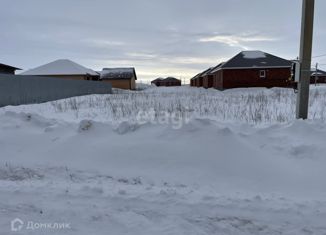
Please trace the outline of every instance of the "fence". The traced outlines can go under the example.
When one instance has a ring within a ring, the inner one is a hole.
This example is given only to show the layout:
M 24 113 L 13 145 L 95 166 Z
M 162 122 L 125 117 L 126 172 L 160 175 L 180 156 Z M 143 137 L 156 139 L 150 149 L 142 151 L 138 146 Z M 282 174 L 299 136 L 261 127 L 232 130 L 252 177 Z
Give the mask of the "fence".
M 111 84 L 97 81 L 71 80 L 45 77 L 31 76 L 7 75 L 0 75 L 0 107 L 11 105 L 16 105 L 46 102 L 61 99 L 77 96 L 93 94 L 107 94 L 112 92 L 112 88 Z

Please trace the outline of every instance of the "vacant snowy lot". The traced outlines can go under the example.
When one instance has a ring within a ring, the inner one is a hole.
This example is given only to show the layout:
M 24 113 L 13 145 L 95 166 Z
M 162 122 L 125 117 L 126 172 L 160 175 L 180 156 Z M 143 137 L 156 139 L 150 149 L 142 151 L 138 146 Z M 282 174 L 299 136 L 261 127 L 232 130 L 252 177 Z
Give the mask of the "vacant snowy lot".
M 312 87 L 310 106 L 310 121 L 294 121 L 295 95 L 291 89 L 237 89 L 223 92 L 193 88 L 152 88 L 139 92 L 117 92 L 111 95 L 97 95 L 67 99 L 43 104 L 0 108 L 0 234 L 197 234 L 326 234 L 326 110 L 326 87 Z M 11 232 L 11 221 L 18 217 L 23 223 L 17 232 Z M 67 225 L 59 229 L 54 223 Z

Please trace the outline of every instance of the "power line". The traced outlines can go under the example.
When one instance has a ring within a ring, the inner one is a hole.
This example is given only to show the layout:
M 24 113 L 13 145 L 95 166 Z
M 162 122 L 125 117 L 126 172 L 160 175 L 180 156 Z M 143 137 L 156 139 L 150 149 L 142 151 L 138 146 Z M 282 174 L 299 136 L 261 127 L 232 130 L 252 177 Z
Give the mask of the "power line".
M 316 58 L 325 57 L 326 55 L 326 54 L 321 54 L 323 55 L 314 56 L 311 58 Z

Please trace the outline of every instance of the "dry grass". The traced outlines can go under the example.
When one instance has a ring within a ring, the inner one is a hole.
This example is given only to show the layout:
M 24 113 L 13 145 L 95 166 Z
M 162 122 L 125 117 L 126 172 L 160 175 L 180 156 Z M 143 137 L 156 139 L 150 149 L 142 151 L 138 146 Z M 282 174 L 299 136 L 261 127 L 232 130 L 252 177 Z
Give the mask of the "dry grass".
M 154 112 L 158 118 L 161 113 L 176 113 L 184 117 L 201 118 L 209 118 L 221 121 L 233 121 L 257 124 L 260 123 L 272 123 L 287 122 L 295 119 L 295 111 L 296 95 L 292 89 L 283 89 L 279 88 L 267 89 L 238 89 L 225 91 L 207 90 L 196 88 L 181 87 L 183 88 L 152 88 L 142 91 L 131 92 L 121 91 L 115 91 L 115 93 L 110 95 L 97 95 L 73 98 L 59 101 L 51 102 L 52 108 L 58 113 L 73 112 L 76 117 L 88 115 L 91 117 L 101 117 L 111 122 L 130 120 L 135 120 L 140 112 Z M 309 118 L 325 121 L 326 117 L 326 87 L 317 87 L 311 89 Z

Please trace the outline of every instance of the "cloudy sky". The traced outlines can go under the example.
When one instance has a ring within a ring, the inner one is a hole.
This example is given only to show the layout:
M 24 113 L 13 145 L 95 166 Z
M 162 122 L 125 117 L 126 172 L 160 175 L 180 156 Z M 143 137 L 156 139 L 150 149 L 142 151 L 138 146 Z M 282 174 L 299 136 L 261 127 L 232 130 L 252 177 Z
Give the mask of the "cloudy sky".
M 189 78 L 204 69 L 226 60 L 243 50 L 262 50 L 285 58 L 292 59 L 298 57 L 301 19 L 301 8 L 302 0 L 1 0 L 0 17 L 0 63 L 6 63 L 26 69 L 30 69 L 57 59 L 70 59 L 85 66 L 99 71 L 104 67 L 135 66 L 140 80 L 151 79 L 161 76 L 175 76 L 181 78 Z M 326 0 L 316 0 L 314 47 L 314 55 L 326 54 L 326 13 Z M 326 57 L 314 58 L 314 63 L 326 64 Z M 325 65 L 320 66 L 326 70 Z

